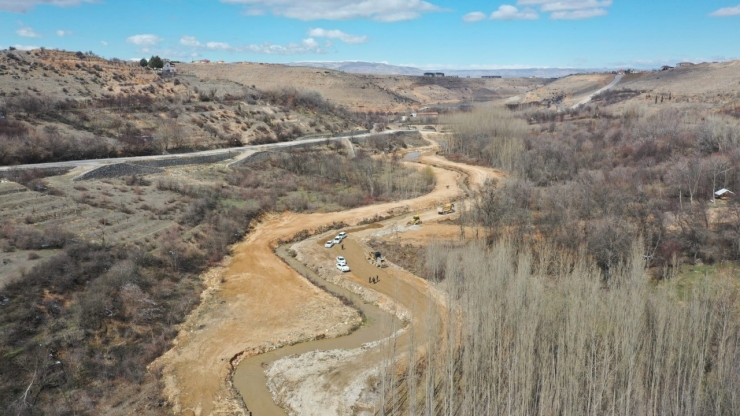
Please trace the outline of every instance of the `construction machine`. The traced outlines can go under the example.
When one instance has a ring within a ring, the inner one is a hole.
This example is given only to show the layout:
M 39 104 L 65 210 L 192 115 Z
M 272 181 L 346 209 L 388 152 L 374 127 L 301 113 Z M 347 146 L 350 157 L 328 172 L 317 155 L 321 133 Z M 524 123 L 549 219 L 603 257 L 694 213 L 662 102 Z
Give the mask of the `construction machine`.
M 368 253 L 368 259 L 370 263 L 377 267 L 383 268 L 388 266 L 386 265 L 385 259 L 379 251 L 372 251 Z
M 441 215 L 453 213 L 455 212 L 455 205 L 452 203 L 447 203 L 449 204 L 442 205 L 438 207 L 437 212 Z
M 422 221 L 420 217 L 420 214 L 415 214 L 412 219 L 412 220 L 407 223 L 407 225 L 418 225 L 422 224 Z

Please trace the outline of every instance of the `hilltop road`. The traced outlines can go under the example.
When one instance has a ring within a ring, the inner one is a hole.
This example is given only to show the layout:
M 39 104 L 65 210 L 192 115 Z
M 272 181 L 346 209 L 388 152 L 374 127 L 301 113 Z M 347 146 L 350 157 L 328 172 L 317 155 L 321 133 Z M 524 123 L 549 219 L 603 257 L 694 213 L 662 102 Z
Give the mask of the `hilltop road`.
M 573 104 L 572 109 L 575 109 L 590 102 L 594 97 L 612 88 L 618 84 L 624 76 L 624 74 L 619 74 L 615 76 L 613 81 L 606 86 L 590 94 L 574 105 Z

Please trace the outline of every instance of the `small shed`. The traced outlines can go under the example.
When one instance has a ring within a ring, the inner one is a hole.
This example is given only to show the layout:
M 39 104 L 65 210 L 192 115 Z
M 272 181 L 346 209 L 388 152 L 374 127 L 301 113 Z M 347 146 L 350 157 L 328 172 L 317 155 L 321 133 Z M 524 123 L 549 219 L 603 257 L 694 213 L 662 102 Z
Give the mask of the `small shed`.
M 715 199 L 724 200 L 730 198 L 730 197 L 735 194 L 731 191 L 725 188 L 724 188 L 714 192 L 714 195 Z

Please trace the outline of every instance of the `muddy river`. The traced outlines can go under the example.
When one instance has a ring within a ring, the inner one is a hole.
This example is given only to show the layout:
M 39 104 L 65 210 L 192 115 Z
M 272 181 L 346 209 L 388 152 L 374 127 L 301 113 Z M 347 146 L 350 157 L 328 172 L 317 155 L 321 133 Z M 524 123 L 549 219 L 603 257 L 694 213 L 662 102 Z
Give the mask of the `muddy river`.
M 285 357 L 302 354 L 313 351 L 326 351 L 338 349 L 356 349 L 367 343 L 381 340 L 390 336 L 389 327 L 401 328 L 403 324 L 395 317 L 370 304 L 365 303 L 360 297 L 348 290 L 322 279 L 307 267 L 287 254 L 288 246 L 282 246 L 276 252 L 282 259 L 301 274 L 315 281 L 319 281 L 333 294 L 343 296 L 351 300 L 355 307 L 365 315 L 365 321 L 360 328 L 348 335 L 337 338 L 312 341 L 284 347 L 270 352 L 254 356 L 243 360 L 238 366 L 233 376 L 233 382 L 234 386 L 240 394 L 250 412 L 255 416 L 285 416 L 288 414 L 273 402 L 272 396 L 267 387 L 266 368 L 274 362 Z M 380 325 L 381 322 L 389 322 L 395 320 L 393 325 Z

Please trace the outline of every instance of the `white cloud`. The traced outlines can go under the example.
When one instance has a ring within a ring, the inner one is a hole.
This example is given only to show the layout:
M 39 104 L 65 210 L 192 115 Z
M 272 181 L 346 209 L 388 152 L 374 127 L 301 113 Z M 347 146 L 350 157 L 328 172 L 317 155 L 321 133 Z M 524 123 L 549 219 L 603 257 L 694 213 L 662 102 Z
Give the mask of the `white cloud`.
M 320 28 L 317 28 L 308 30 L 308 35 L 312 37 L 322 38 L 337 39 L 345 43 L 350 44 L 357 44 L 366 42 L 369 38 L 366 36 L 359 36 L 346 33 L 340 30 L 328 30 Z
M 594 9 L 612 6 L 613 0 L 544 0 L 518 0 L 517 4 L 524 6 L 539 6 L 542 12 L 551 12 L 571 10 Z
M 584 19 L 607 15 L 608 13 L 607 8 L 613 5 L 613 0 L 517 0 L 516 6 L 512 5 L 503 5 L 491 15 L 491 19 L 498 20 L 532 20 L 537 19 L 539 13 L 549 13 L 551 19 L 555 20 L 576 19 Z M 479 12 L 473 12 L 465 16 L 464 20 L 467 21 L 475 21 L 480 20 Z M 740 14 L 740 6 L 738 6 L 738 14 Z M 474 20 L 466 20 L 466 18 Z
M 251 8 L 244 11 L 243 14 L 247 16 L 262 16 L 266 14 L 266 12 L 262 9 L 255 8 Z
M 21 45 L 17 44 L 13 46 L 18 50 L 24 51 L 28 51 L 37 49 L 41 48 L 39 46 Z
M 22 22 L 18 22 L 20 28 L 16 30 L 16 34 L 22 37 L 36 38 L 40 38 L 42 36 L 36 32 L 33 28 L 27 26 Z
M 314 38 L 307 38 L 298 43 L 290 43 L 283 45 L 269 43 L 257 44 L 234 45 L 224 42 L 218 42 L 212 41 L 203 43 L 193 36 L 183 36 L 180 40 L 180 44 L 203 51 L 220 51 L 236 53 L 249 53 L 279 55 L 310 54 L 321 54 L 326 52 L 325 47 L 320 44 Z
M 102 43 L 101 44 L 104 46 L 108 46 L 110 44 L 106 41 L 104 40 L 100 42 Z
M 571 11 L 558 11 L 551 14 L 551 19 L 558 20 L 571 20 L 586 19 L 601 16 L 607 15 L 609 13 L 604 9 L 596 8 L 598 9 L 569 10 Z
M 463 21 L 468 22 L 475 22 L 480 21 L 486 19 L 487 15 L 482 12 L 478 11 L 474 12 L 472 12 L 467 14 L 463 16 Z
M 96 0 L 0 0 L 0 11 L 7 11 L 12 12 L 25 13 L 32 9 L 38 5 L 48 5 L 65 7 L 70 6 L 77 6 L 85 2 L 89 3 L 98 1 Z
M 201 44 L 195 37 L 185 35 L 187 36 L 182 36 L 180 40 L 180 44 L 187 46 L 193 47 L 197 47 L 201 46 Z
M 491 14 L 491 19 L 496 20 L 534 20 L 539 18 L 538 13 L 534 10 L 530 8 L 526 8 L 520 11 L 517 7 L 510 5 L 501 5 L 498 10 Z
M 138 46 L 153 46 L 157 45 L 162 42 L 163 39 L 155 35 L 151 34 L 140 34 L 129 37 L 126 41 L 130 43 L 134 44 Z
M 72 31 L 58 30 L 57 30 L 56 34 L 60 37 L 69 36 L 73 34 L 73 32 Z
M 740 5 L 738 5 L 738 6 L 722 8 L 711 13 L 710 12 L 710 16 L 718 17 L 722 17 L 735 16 L 740 15 Z
M 249 5 L 251 10 L 259 10 L 268 9 L 275 15 L 307 21 L 314 20 L 342 20 L 363 18 L 386 22 L 391 22 L 416 19 L 424 13 L 442 11 L 443 9 L 433 4 L 423 0 L 314 0 L 310 1 L 302 0 L 220 0 L 225 3 Z
M 234 50 L 234 47 L 227 43 L 221 42 L 209 42 L 204 46 L 209 49 L 214 50 L 229 51 Z

